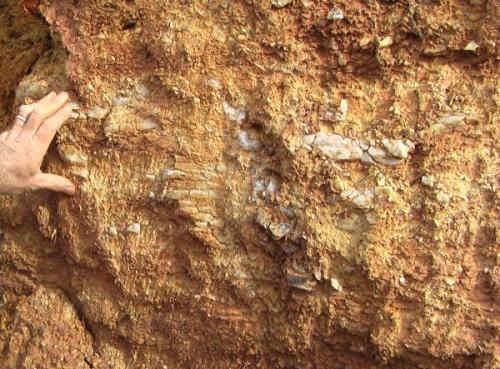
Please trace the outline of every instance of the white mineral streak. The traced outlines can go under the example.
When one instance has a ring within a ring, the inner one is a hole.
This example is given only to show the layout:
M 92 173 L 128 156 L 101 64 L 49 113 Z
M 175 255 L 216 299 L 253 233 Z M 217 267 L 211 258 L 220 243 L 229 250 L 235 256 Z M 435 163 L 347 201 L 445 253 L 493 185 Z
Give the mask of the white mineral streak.
M 279 188 L 279 184 L 277 180 L 273 178 L 265 179 L 267 178 L 254 178 L 252 181 L 253 188 L 254 192 L 260 192 L 275 193 Z
M 139 120 L 138 127 L 136 127 L 140 130 L 149 130 L 156 129 L 160 128 L 160 123 L 152 119 L 148 118 L 147 118 L 140 121 Z
M 447 116 L 444 116 L 437 119 L 436 124 L 439 124 L 447 126 L 450 125 L 454 125 L 462 123 L 465 120 L 466 116 L 464 115 L 451 115 Z
M 415 148 L 414 144 L 408 141 L 404 143 L 403 141 L 399 140 L 387 139 L 383 139 L 382 142 L 383 145 L 388 152 L 395 157 L 403 159 L 408 157 L 409 152 Z
M 465 122 L 467 116 L 460 114 L 456 114 L 458 115 L 453 115 L 443 116 L 437 119 L 436 122 L 429 127 L 421 131 L 420 134 L 422 137 L 428 134 L 433 134 L 438 133 L 443 130 L 453 128 L 460 125 Z
M 178 179 L 182 178 L 186 176 L 186 173 L 180 170 L 171 168 L 165 168 L 161 174 L 161 178 L 164 180 L 171 179 Z
M 374 161 L 380 164 L 391 166 L 395 166 L 401 162 L 401 160 L 393 158 L 389 155 L 386 152 L 386 151 L 378 147 L 372 146 L 370 146 L 367 152 Z
M 268 183 L 267 188 L 266 186 L 266 191 L 269 193 L 273 193 L 277 191 L 279 187 L 279 185 L 277 181 L 273 178 L 271 178 Z
M 348 107 L 348 102 L 346 99 L 342 99 L 339 105 L 339 107 L 336 113 L 336 116 L 335 116 L 338 121 L 344 121 L 347 119 Z
M 365 142 L 354 139 L 344 137 L 337 134 L 328 134 L 321 132 L 315 134 L 303 135 L 303 146 L 309 150 L 313 147 L 319 149 L 323 154 L 332 159 L 338 161 L 345 161 L 360 160 L 366 164 L 374 164 L 376 163 L 391 166 L 399 165 L 403 159 L 408 158 L 410 152 L 415 149 L 415 145 L 409 140 L 404 141 L 391 139 L 384 139 L 382 142 L 384 148 L 369 145 Z
M 329 158 L 340 161 L 353 160 L 357 160 L 361 159 L 363 152 L 359 145 L 358 141 L 343 137 L 336 134 L 327 134 L 319 132 L 316 136 L 313 142 L 313 145 L 322 151 Z
M 257 178 L 255 179 L 253 179 L 252 184 L 253 184 L 253 188 L 255 192 L 261 192 L 266 190 L 266 185 L 263 179 Z
M 360 209 L 365 210 L 370 209 L 374 207 L 374 197 L 375 195 L 374 190 L 368 190 L 360 191 L 353 188 L 350 188 L 345 190 L 340 193 L 340 197 L 345 201 L 351 202 L 354 206 Z
M 242 122 L 246 117 L 246 113 L 245 111 L 241 109 L 235 108 L 230 105 L 225 101 L 223 103 L 223 109 L 226 116 L 229 120 L 234 121 L 238 123 Z
M 246 131 L 241 131 L 238 137 L 239 143 L 241 147 L 245 150 L 251 151 L 259 149 L 261 145 L 259 141 L 255 139 L 251 139 L 249 133 Z
M 118 96 L 114 98 L 113 97 L 112 104 L 116 106 L 125 106 L 129 104 L 130 102 L 130 98 L 123 96 Z

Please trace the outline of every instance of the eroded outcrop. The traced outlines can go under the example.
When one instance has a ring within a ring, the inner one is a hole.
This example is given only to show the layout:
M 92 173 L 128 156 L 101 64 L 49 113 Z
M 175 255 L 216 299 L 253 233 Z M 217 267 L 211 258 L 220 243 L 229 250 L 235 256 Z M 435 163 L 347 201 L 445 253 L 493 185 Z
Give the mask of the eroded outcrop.
M 44 193 L 0 199 L 1 275 L 7 309 L 0 310 L 2 356 L 10 369 L 22 349 L 26 364 L 52 353 L 59 359 L 80 343 L 73 363 L 59 367 L 168 368 L 494 368 L 498 363 L 498 299 L 499 283 L 498 230 L 498 130 L 497 47 L 495 43 L 498 6 L 493 2 L 465 2 L 451 8 L 450 3 L 359 1 L 301 1 L 144 1 L 128 2 L 43 1 L 39 9 L 53 35 L 52 47 L 44 53 L 16 88 L 16 104 L 35 100 L 51 89 L 71 91 L 75 110 L 72 119 L 62 128 L 47 158 L 46 169 L 71 178 L 80 186 L 74 198 Z M 34 336 L 41 342 L 54 340 L 54 353 L 27 341 L 20 319 L 29 327 L 48 325 L 47 335 Z M 42 308 L 48 298 L 54 303 L 54 311 Z M 38 312 L 36 319 L 26 315 L 31 306 Z M 64 327 L 66 340 L 53 336 Z M 472 36 L 478 48 L 468 47 Z

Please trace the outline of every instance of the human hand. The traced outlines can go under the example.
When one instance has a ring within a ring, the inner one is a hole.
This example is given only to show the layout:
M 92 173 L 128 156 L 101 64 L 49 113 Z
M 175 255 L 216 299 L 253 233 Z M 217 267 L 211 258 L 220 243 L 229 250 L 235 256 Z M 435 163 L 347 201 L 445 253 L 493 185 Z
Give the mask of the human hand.
M 69 95 L 65 92 L 57 94 L 52 92 L 37 102 L 29 105 L 22 105 L 12 127 L 7 131 L 0 134 L 0 194 L 16 194 L 41 189 L 47 189 L 72 195 L 75 191 L 75 187 L 71 181 L 61 176 L 41 172 L 40 168 L 47 150 L 57 131 L 70 116 L 72 110 L 68 103 Z

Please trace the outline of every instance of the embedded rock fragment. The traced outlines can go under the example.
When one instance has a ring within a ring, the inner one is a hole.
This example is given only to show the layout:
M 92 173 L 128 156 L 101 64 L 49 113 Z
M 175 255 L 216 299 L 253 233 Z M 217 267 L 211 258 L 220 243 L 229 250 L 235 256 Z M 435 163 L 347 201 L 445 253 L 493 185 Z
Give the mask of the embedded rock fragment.
M 109 110 L 108 108 L 104 108 L 99 106 L 94 106 L 96 107 L 92 107 L 90 110 L 86 111 L 87 116 L 95 119 L 100 120 L 104 119 L 109 112 Z
M 290 286 L 300 291 L 307 292 L 312 292 L 316 286 L 316 282 L 311 280 L 307 277 L 297 274 L 290 273 L 286 276 Z
M 131 223 L 127 228 L 127 232 L 136 234 L 140 234 L 141 232 L 141 225 L 138 223 Z
M 348 103 L 347 99 L 342 99 L 340 103 L 339 107 L 336 113 L 336 120 L 343 122 L 344 121 L 347 119 L 348 109 Z
M 330 284 L 333 289 L 339 292 L 342 292 L 343 289 L 339 282 L 336 278 L 330 278 Z
M 140 130 L 146 131 L 147 130 L 159 129 L 161 126 L 159 122 L 153 119 L 148 118 L 144 118 L 144 119 L 139 120 L 137 127 Z
M 470 114 L 453 114 L 439 117 L 432 125 L 425 129 L 419 132 L 421 138 L 425 138 L 437 134 L 451 130 L 461 126 L 466 123 L 471 123 L 478 122 L 480 118 L 478 115 Z
M 239 143 L 241 147 L 245 150 L 252 151 L 259 149 L 261 146 L 260 142 L 256 139 L 252 139 L 247 131 L 241 131 L 238 137 Z
M 422 176 L 421 180 L 422 184 L 428 187 L 434 187 L 435 181 L 435 177 L 431 175 L 427 175 L 429 176 Z
M 347 138 L 334 134 L 327 134 L 320 132 L 315 137 L 313 144 L 316 147 L 327 156 L 332 159 L 341 161 L 348 160 L 360 160 L 363 152 L 359 145 L 358 141 Z
M 397 158 L 403 159 L 407 158 L 410 151 L 415 148 L 414 144 L 408 141 L 404 143 L 402 140 L 382 139 L 382 143 L 387 151 L 392 155 Z
M 271 233 L 276 240 L 282 239 L 284 237 L 289 233 L 291 229 L 291 225 L 290 224 L 282 223 L 271 223 L 269 226 Z
M 361 191 L 351 188 L 343 191 L 340 195 L 343 200 L 352 203 L 356 207 L 360 209 L 365 210 L 373 208 L 374 204 L 374 200 L 375 194 L 374 190 L 367 190 Z
M 392 37 L 388 36 L 385 37 L 379 41 L 379 47 L 382 48 L 390 46 L 393 42 Z
M 273 7 L 278 8 L 282 8 L 292 3 L 293 0 L 272 0 L 272 3 Z
M 60 144 L 57 148 L 59 154 L 64 161 L 70 164 L 78 166 L 86 166 L 88 162 L 88 156 L 81 150 L 75 146 L 70 144 Z
M 465 51 L 470 51 L 475 52 L 479 47 L 479 45 L 474 41 L 470 41 L 464 48 Z
M 436 195 L 436 200 L 440 203 L 444 205 L 447 205 L 450 201 L 450 196 L 446 193 L 442 191 L 439 191 Z
M 344 17 L 344 13 L 341 9 L 337 8 L 334 8 L 330 10 L 327 16 L 327 19 L 330 20 L 334 21 L 335 20 L 342 20 Z
M 223 103 L 223 109 L 225 114 L 228 119 L 235 122 L 240 123 L 246 118 L 246 114 L 245 110 L 239 108 L 235 108 L 225 101 Z
M 137 98 L 141 100 L 144 100 L 150 97 L 151 93 L 151 91 L 149 87 L 144 83 L 138 83 L 135 85 L 135 89 L 137 93 Z
M 146 131 L 155 130 L 161 128 L 161 123 L 153 117 L 143 116 L 137 109 L 125 105 L 121 106 L 119 105 L 110 110 L 109 114 L 106 115 L 106 118 L 103 124 L 104 132 L 105 136 L 110 137 L 117 134 L 128 134 L 140 131 Z

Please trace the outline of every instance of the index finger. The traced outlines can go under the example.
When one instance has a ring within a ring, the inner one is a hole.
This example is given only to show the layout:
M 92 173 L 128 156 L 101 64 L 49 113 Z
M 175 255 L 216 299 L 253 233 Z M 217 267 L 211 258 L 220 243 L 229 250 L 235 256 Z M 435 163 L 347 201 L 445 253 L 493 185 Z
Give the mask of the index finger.
M 46 103 L 56 96 L 55 92 L 51 92 L 38 101 L 34 103 L 27 105 L 21 105 L 17 114 L 27 119 L 31 112 L 40 105 Z M 21 120 L 16 117 L 16 118 L 8 134 L 7 139 L 16 139 L 21 132 L 25 124 L 25 121 Z

